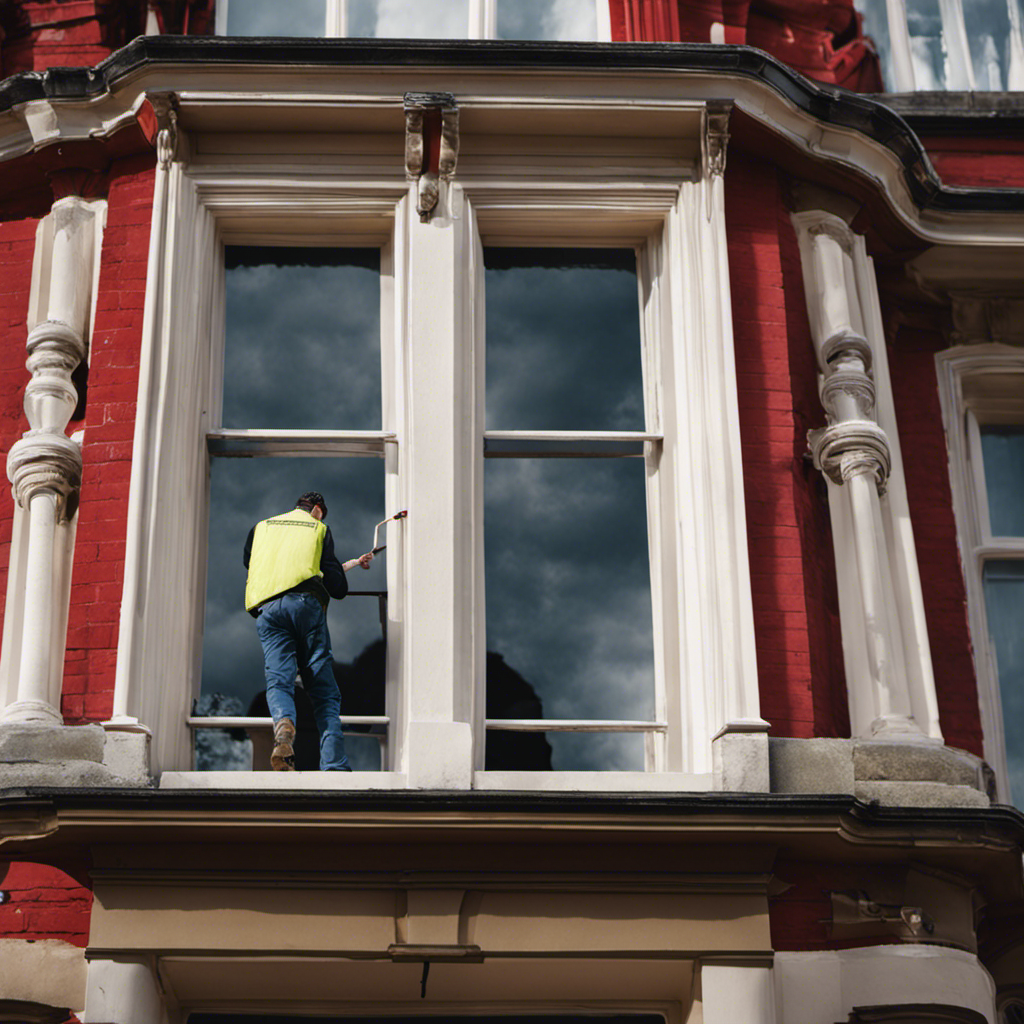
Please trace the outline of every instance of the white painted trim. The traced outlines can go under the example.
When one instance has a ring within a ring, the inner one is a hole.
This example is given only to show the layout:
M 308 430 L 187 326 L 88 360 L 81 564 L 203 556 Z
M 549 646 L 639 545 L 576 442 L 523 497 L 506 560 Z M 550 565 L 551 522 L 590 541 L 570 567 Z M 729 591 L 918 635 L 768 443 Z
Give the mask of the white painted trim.
M 812 437 L 816 461 L 823 457 L 829 436 L 850 437 L 822 467 L 828 481 L 847 689 L 853 736 L 941 740 L 929 643 L 905 482 L 875 274 L 862 237 L 852 232 L 842 219 L 824 211 L 807 211 L 792 216 L 799 243 L 811 331 L 824 381 L 822 394 L 830 425 Z
M 42 707 L 45 720 L 59 721 L 77 515 L 68 520 L 62 515 L 36 535 L 37 560 L 41 554 L 46 564 L 33 559 L 30 535 L 32 517 L 16 496 L 7 582 L 2 651 L 0 655 L 0 713 L 18 702 L 28 702 L 20 717 L 37 717 Z M 88 360 L 98 291 L 99 266 L 107 206 L 106 200 L 61 199 L 37 227 L 26 325 L 30 350 L 48 321 L 57 326 L 52 345 L 69 329 L 77 337 L 78 353 Z M 70 385 L 70 371 L 58 373 L 50 355 L 26 383 L 25 407 L 30 431 L 41 441 L 38 428 L 53 434 L 63 447 L 68 445 L 63 436 L 74 406 L 74 393 Z M 56 403 L 52 389 L 58 377 L 67 379 L 68 392 Z M 42 587 L 35 609 L 28 607 L 34 580 Z M 70 441 L 76 451 L 81 449 L 83 431 L 77 431 Z M 37 678 L 31 685 L 25 659 L 33 661 Z M 35 366 L 35 357 L 30 355 L 29 366 Z
M 386 771 L 376 772 L 332 772 L 310 771 L 284 772 L 259 771 L 255 772 L 235 771 L 164 771 L 160 777 L 159 789 L 270 791 L 275 790 L 330 791 L 377 790 L 409 789 L 409 779 L 405 774 Z
M 702 1024 L 777 1024 L 774 972 L 770 966 L 702 964 L 700 970 Z
M 800 952 L 775 952 L 774 970 L 779 1011 L 778 1024 L 802 1024 L 848 1020 L 851 1010 L 860 1006 L 892 1006 L 896 1008 L 909 1003 L 939 1003 L 970 1009 L 982 1014 L 990 1024 L 996 1024 L 995 987 L 992 977 L 974 954 L 951 948 L 929 945 L 886 945 L 839 951 Z
M 998 391 L 1018 401 L 1024 390 L 1024 350 L 994 342 L 950 348 L 936 355 L 937 380 L 948 451 L 951 492 L 967 595 L 968 617 L 975 663 L 985 759 L 995 772 L 998 801 L 1009 802 L 1005 737 L 999 681 L 987 622 L 982 577 L 984 562 L 990 558 L 1022 556 L 1021 539 L 991 538 L 984 474 L 978 439 L 978 417 L 985 418 L 986 410 L 1000 406 Z M 970 383 L 987 380 L 1000 383 L 996 393 L 987 397 L 970 393 Z M 997 418 L 1003 423 L 1008 412 L 1001 408 Z M 1024 422 L 1024 407 L 1019 408 L 1017 422 Z
M 648 792 L 711 792 L 714 788 L 712 774 L 665 772 L 595 771 L 591 772 L 505 771 L 478 771 L 474 774 L 473 789 L 478 790 L 513 791 Z

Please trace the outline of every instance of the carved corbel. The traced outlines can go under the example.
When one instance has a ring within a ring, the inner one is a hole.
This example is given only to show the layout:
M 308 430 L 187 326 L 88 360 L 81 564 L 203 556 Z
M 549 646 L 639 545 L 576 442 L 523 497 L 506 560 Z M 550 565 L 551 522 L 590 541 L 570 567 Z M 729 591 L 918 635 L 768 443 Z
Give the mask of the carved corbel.
M 450 181 L 455 173 L 459 145 L 458 110 L 454 97 L 447 93 L 407 93 L 405 97 L 406 134 L 405 160 L 407 179 L 417 181 L 417 209 L 422 221 L 429 221 L 438 203 L 441 181 Z
M 705 177 L 723 176 L 726 166 L 727 148 L 730 137 L 728 126 L 733 104 L 731 100 L 708 100 L 704 108 L 703 143 L 703 168 Z
M 159 167 L 166 171 L 177 155 L 178 143 L 177 107 L 178 103 L 175 93 L 152 94 L 148 98 L 157 119 L 156 150 Z

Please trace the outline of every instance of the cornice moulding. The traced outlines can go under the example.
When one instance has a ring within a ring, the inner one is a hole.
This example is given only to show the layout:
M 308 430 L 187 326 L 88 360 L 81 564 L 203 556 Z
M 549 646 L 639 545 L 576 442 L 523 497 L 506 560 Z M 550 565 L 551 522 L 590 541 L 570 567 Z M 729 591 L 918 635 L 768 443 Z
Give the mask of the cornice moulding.
M 611 98 L 621 94 L 624 78 L 638 82 L 625 102 L 732 100 L 738 109 L 814 159 L 840 165 L 868 180 L 906 227 L 926 241 L 1011 245 L 1024 244 L 1024 199 L 1017 189 L 964 189 L 942 186 L 914 132 L 898 115 L 876 99 L 815 85 L 763 53 L 748 47 L 698 44 L 560 44 L 466 41 L 439 45 L 434 41 L 298 40 L 256 41 L 236 38 L 163 36 L 137 39 L 94 68 L 59 68 L 17 75 L 0 84 L 0 162 L 57 142 L 108 136 L 142 114 L 145 92 L 181 94 L 183 128 L 202 92 L 206 108 L 244 104 L 251 113 L 291 103 L 329 107 L 357 103 L 401 122 L 402 96 L 415 76 L 417 88 L 432 87 L 432 77 L 443 78 L 468 117 L 463 132 L 471 131 L 470 111 L 475 102 L 493 103 L 503 81 L 514 86 L 504 91 L 534 109 L 555 104 L 582 106 L 595 83 L 604 83 Z M 565 97 L 574 82 L 580 87 L 579 101 Z M 214 93 L 206 91 L 213 75 L 223 86 Z M 544 79 L 560 83 L 543 97 Z

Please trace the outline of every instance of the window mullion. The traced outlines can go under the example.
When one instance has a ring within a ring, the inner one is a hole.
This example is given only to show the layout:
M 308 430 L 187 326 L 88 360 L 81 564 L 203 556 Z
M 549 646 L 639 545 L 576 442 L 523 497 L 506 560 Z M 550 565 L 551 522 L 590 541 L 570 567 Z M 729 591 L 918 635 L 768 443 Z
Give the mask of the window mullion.
M 326 0 L 326 16 L 325 33 L 326 37 L 346 37 L 348 33 L 348 0 Z

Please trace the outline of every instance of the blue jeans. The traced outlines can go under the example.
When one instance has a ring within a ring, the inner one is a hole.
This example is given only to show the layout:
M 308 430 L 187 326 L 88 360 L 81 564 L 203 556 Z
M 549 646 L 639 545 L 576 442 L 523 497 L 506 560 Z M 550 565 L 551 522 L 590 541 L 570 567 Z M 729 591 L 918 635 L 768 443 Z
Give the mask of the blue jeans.
M 301 672 L 304 687 L 311 700 L 320 737 L 320 771 L 351 771 L 345 751 L 340 715 L 340 694 L 333 672 L 333 660 L 325 612 L 318 599 L 311 593 L 287 593 L 264 603 L 257 619 L 257 630 L 264 652 L 267 703 L 275 725 L 282 717 L 296 722 L 294 695 L 296 672 Z

